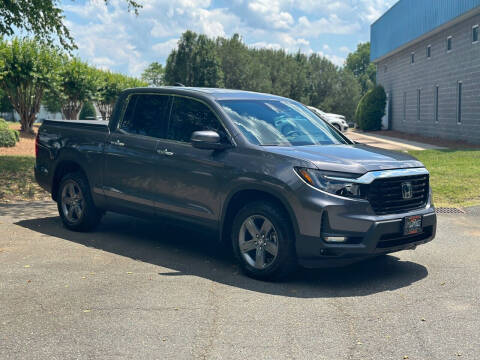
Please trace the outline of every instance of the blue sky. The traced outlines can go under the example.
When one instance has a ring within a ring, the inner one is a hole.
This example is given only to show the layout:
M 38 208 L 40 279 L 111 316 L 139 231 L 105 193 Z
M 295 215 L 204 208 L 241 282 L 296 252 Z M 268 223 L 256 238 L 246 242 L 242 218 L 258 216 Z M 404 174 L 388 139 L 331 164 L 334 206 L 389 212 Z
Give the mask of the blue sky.
M 123 0 L 111 0 L 109 6 L 105 6 L 103 0 L 62 0 L 62 7 L 65 12 L 67 24 L 71 30 L 79 48 L 77 52 L 79 56 L 93 65 L 132 75 L 138 76 L 149 63 L 156 61 L 164 63 L 170 51 L 174 48 L 182 32 L 188 29 L 211 36 L 231 36 L 235 33 L 239 33 L 247 45 L 255 47 L 283 48 L 294 53 L 299 50 L 307 54 L 315 52 L 325 56 L 338 65 L 342 65 L 347 54 L 355 49 L 357 44 L 369 40 L 370 24 L 397 1 L 395 0 L 214 0 L 139 0 L 144 6 L 137 17 L 128 12 Z

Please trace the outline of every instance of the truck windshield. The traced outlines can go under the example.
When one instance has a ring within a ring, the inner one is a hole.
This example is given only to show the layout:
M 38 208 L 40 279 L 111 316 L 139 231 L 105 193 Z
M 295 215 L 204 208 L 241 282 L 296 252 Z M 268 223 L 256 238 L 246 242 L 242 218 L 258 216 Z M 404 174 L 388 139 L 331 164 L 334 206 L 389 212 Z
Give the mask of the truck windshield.
M 218 102 L 243 134 L 251 143 L 264 146 L 287 146 L 320 145 L 349 144 L 348 140 L 331 128 L 322 120 L 304 106 L 293 101 L 285 100 L 219 100 Z

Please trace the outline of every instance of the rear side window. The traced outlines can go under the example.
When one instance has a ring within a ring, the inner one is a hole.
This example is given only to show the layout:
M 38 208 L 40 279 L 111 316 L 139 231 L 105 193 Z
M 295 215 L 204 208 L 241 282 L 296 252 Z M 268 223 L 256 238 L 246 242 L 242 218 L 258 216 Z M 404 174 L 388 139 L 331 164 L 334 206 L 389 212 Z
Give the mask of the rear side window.
M 153 137 L 158 138 L 165 138 L 168 119 L 168 110 L 170 102 L 170 97 L 163 95 L 137 94 L 130 97 L 123 119 L 120 125 L 120 129 L 128 133 L 133 134 Z
M 228 142 L 226 133 L 222 125 L 212 111 L 204 104 L 198 101 L 192 99 L 179 97 L 174 97 L 174 101 L 172 111 L 170 123 L 167 133 L 167 138 L 172 140 L 184 142 L 190 142 L 192 133 L 196 131 L 211 130 L 218 132 L 222 142 Z

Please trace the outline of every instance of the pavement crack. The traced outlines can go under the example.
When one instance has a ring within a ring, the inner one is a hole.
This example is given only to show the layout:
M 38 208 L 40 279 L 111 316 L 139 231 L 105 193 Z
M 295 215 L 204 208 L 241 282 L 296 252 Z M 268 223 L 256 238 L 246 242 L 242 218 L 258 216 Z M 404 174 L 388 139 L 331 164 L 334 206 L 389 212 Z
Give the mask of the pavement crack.
M 194 342 L 194 347 L 192 350 L 193 356 L 198 359 L 208 359 L 213 346 L 214 340 L 218 332 L 219 320 L 219 297 L 217 291 L 218 284 L 212 281 L 211 285 L 208 291 L 208 303 L 206 315 L 206 329 L 201 328 L 197 336 L 197 341 Z

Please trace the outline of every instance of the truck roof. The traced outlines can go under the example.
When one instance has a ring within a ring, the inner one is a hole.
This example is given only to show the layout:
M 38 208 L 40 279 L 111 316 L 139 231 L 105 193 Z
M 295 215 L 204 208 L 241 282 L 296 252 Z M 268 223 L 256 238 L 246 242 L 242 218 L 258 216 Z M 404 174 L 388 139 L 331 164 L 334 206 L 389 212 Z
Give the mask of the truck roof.
M 174 86 L 163 86 L 161 87 L 152 87 L 128 89 L 127 92 L 133 92 L 137 91 L 146 92 L 157 92 L 161 93 L 168 92 L 180 94 L 201 94 L 212 98 L 216 100 L 239 99 L 253 99 L 260 100 L 275 99 L 277 100 L 286 98 L 270 94 L 249 91 L 229 89 L 218 88 L 196 87 Z

